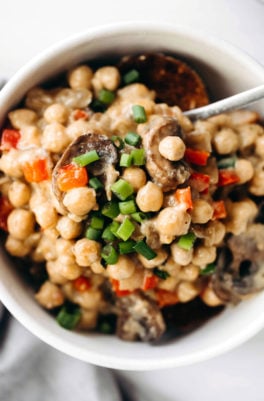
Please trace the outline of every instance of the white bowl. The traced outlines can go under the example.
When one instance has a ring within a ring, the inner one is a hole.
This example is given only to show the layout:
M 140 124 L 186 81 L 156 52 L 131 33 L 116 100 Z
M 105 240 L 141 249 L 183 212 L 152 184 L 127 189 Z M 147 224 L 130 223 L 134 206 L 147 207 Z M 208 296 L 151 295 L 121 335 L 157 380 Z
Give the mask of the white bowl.
M 66 331 L 58 325 L 54 319 L 35 302 L 32 291 L 26 283 L 22 281 L 6 255 L 1 249 L 0 288 L 0 298 L 12 314 L 29 330 L 45 342 L 65 353 L 82 360 L 106 367 L 133 370 L 146 370 L 167 368 L 190 364 L 211 358 L 235 347 L 251 337 L 264 327 L 264 292 L 232 309 L 226 309 L 223 313 L 209 321 L 203 326 L 190 334 L 164 345 L 157 346 L 141 343 L 130 343 L 124 342 L 113 336 Z M 18 103 L 31 87 L 76 63 L 92 59 L 143 51 L 162 51 L 177 54 L 191 61 L 202 75 L 211 90 L 217 98 L 255 86 L 264 82 L 264 69 L 248 56 L 228 44 L 186 29 L 164 24 L 148 23 L 136 23 L 120 24 L 113 26 L 99 27 L 59 43 L 38 56 L 15 75 L 0 93 L 0 124 L 2 123 L 7 112 Z M 258 103 L 258 111 L 264 110 L 264 104 Z

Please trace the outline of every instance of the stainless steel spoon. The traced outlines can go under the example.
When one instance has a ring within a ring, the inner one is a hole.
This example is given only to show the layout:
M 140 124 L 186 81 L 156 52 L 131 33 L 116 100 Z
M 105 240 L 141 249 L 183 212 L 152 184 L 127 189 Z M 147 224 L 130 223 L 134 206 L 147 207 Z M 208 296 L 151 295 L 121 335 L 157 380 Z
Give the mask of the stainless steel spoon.
M 264 98 L 264 84 L 259 86 L 240 93 L 226 98 L 208 105 L 184 112 L 183 114 L 187 116 L 192 120 L 205 119 L 211 116 L 244 107 L 263 98 Z

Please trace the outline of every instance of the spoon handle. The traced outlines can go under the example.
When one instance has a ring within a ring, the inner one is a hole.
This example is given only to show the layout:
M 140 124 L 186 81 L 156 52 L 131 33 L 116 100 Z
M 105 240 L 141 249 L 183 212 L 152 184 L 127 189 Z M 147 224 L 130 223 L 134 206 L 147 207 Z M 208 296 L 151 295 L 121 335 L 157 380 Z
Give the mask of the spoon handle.
M 235 109 L 239 108 L 244 107 L 264 97 L 264 84 L 259 86 L 221 100 L 208 105 L 184 112 L 183 114 L 190 118 L 192 120 L 201 119 L 205 119 L 211 116 Z

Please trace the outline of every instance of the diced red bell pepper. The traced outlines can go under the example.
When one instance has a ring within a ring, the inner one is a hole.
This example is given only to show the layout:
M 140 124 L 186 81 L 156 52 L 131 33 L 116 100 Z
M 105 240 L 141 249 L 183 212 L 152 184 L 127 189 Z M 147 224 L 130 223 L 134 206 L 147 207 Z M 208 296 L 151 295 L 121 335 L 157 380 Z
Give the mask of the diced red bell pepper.
M 23 172 L 26 180 L 29 182 L 40 182 L 49 179 L 50 176 L 46 159 L 38 159 L 31 162 L 26 162 L 22 167 Z
M 169 291 L 162 289 L 156 290 L 157 302 L 160 308 L 162 308 L 166 306 L 173 305 L 179 302 L 179 299 L 177 294 L 178 293 Z
M 4 129 L 2 133 L 1 140 L 1 150 L 9 150 L 12 148 L 17 148 L 17 145 L 21 137 L 20 131 L 15 129 Z
M 88 181 L 88 176 L 86 168 L 84 167 L 77 166 L 76 164 L 69 164 L 59 169 L 58 174 L 57 182 L 58 186 L 61 191 L 68 191 L 74 188 L 81 187 L 87 185 Z
M 184 205 L 186 209 L 186 210 L 190 210 L 193 208 L 193 204 L 192 200 L 191 189 L 189 185 L 188 187 L 177 189 L 175 193 L 175 197 L 178 202 L 179 203 Z
M 221 201 L 214 201 L 212 205 L 214 210 L 212 220 L 221 219 L 226 218 L 227 214 L 226 207 L 225 209 L 225 204 L 223 200 L 219 200 Z
M 218 185 L 220 187 L 228 185 L 231 185 L 239 182 L 240 180 L 238 176 L 234 171 L 226 170 L 219 170 L 219 174 Z
M 77 109 L 73 112 L 73 116 L 75 120 L 83 119 L 87 119 L 88 117 L 88 113 L 85 111 L 81 109 Z
M 120 297 L 122 296 L 126 296 L 132 293 L 132 291 L 126 290 L 120 290 L 120 285 L 119 280 L 113 279 L 111 279 L 112 287 L 116 295 L 116 296 Z
M 198 192 L 202 192 L 208 189 L 210 184 L 210 176 L 208 175 L 196 172 L 193 172 L 190 177 L 189 180 L 190 185 L 194 190 L 195 188 Z
M 196 165 L 202 166 L 206 166 L 208 158 L 209 158 L 210 154 L 209 152 L 205 151 L 192 149 L 190 148 L 186 148 L 185 153 L 185 160 L 189 163 Z
M 152 289 L 156 287 L 158 283 L 159 280 L 157 276 L 150 274 L 152 275 L 148 274 L 144 277 L 142 288 L 144 291 Z
M 78 291 L 79 292 L 84 292 L 91 288 L 91 283 L 88 277 L 81 276 L 79 277 L 73 281 L 73 283 L 74 289 Z
M 8 216 L 13 209 L 13 207 L 9 201 L 8 198 L 2 195 L 0 195 L 0 229 L 5 230 L 3 231 L 8 231 L 7 228 L 7 220 Z

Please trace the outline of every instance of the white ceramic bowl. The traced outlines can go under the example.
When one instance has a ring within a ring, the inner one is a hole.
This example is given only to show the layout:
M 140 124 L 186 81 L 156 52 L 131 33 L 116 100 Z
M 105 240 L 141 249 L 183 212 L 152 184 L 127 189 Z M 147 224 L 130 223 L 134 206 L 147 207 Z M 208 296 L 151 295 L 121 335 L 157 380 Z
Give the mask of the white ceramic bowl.
M 28 329 L 41 339 L 59 350 L 79 359 L 99 365 L 119 369 L 142 370 L 159 369 L 191 364 L 216 356 L 239 345 L 264 327 L 264 292 L 232 309 L 228 309 L 191 334 L 161 346 L 153 346 L 142 343 L 131 343 L 123 342 L 113 336 L 66 331 L 59 326 L 54 319 L 35 302 L 32 291 L 19 277 L 7 256 L 1 250 L 0 285 L 0 298 L 13 315 Z M 160 24 L 141 22 L 96 28 L 57 44 L 38 56 L 18 72 L 0 93 L 0 126 L 9 109 L 15 106 L 31 87 L 74 64 L 86 60 L 143 51 L 162 51 L 177 54 L 191 61 L 202 74 L 210 89 L 219 98 L 257 85 L 264 82 L 264 68 L 240 51 L 228 44 L 183 28 Z M 264 104 L 258 103 L 259 110 L 264 110 Z

